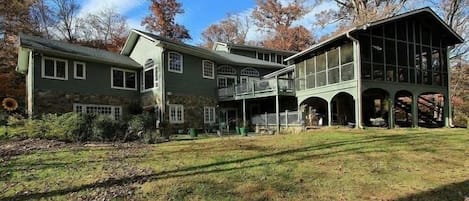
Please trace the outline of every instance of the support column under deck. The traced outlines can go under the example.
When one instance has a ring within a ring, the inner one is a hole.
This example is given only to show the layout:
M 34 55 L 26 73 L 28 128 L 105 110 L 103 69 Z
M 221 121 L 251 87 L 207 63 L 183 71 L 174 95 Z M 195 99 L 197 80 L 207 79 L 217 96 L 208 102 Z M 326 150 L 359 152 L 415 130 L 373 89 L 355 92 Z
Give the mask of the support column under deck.
M 355 128 L 361 128 L 361 124 L 362 120 L 361 121 L 362 116 L 361 105 L 360 100 L 357 98 L 356 97 L 354 101 L 355 107 L 355 124 L 356 122 Z M 357 95 L 360 96 L 361 96 L 361 94 Z
M 279 134 L 280 130 L 280 116 L 279 109 L 280 111 L 279 104 L 279 97 L 280 96 L 276 95 L 276 126 L 277 134 Z
M 328 112 L 328 126 L 330 127 L 332 124 L 332 110 L 331 103 L 329 100 L 327 103 L 328 110 L 327 114 Z
M 394 115 L 395 117 L 394 110 L 395 110 L 394 107 L 394 96 L 390 95 L 393 96 L 389 99 L 388 114 L 388 128 L 394 128 Z
M 246 122 L 247 124 L 246 120 L 247 122 L 246 117 L 246 99 L 243 99 L 242 103 L 243 107 L 243 126 L 241 127 L 246 127 Z
M 412 116 L 412 127 L 416 128 L 417 126 L 418 128 L 418 120 L 419 122 L 418 113 L 418 95 L 413 94 L 412 97 L 412 106 L 411 110 Z
M 449 93 L 446 93 L 444 99 L 444 106 L 443 110 L 444 120 L 444 126 L 447 128 L 451 127 L 452 123 L 452 119 L 451 102 L 449 97 Z

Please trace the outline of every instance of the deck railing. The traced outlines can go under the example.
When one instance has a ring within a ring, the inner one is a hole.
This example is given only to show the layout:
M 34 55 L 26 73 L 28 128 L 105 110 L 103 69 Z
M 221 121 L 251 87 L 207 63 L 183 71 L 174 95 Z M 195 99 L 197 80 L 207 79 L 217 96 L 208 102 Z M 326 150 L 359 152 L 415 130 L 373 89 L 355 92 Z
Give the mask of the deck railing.
M 233 98 L 251 95 L 255 96 L 261 94 L 272 93 L 276 94 L 281 93 L 295 93 L 295 84 L 293 79 L 283 78 L 272 78 L 268 79 L 255 81 L 239 84 L 230 87 L 222 88 L 218 89 L 218 94 L 220 98 Z

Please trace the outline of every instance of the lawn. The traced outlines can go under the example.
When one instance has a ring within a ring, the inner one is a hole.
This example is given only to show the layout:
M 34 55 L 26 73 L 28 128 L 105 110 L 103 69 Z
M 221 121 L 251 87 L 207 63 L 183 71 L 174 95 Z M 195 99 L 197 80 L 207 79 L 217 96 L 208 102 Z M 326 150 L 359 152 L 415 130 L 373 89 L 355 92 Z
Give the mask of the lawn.
M 57 200 L 230 200 L 462 200 L 469 195 L 469 131 L 465 129 L 398 129 L 394 130 L 376 129 L 357 130 L 341 129 L 321 129 L 298 134 L 246 137 L 229 137 L 179 141 L 154 145 L 122 144 L 111 146 L 90 146 L 57 144 L 46 149 L 18 151 L 2 154 L 0 169 L 0 200 L 19 200 L 32 199 Z M 12 146 L 4 142 L 0 146 L 5 147 Z

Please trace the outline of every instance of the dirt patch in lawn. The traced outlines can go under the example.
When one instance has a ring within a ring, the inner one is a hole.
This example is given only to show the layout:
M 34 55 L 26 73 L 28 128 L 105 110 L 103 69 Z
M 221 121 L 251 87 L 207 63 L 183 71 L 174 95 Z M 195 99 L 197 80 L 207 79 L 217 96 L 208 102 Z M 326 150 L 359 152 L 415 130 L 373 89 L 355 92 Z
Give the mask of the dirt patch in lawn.
M 52 150 L 62 148 L 66 146 L 66 143 L 64 142 L 57 141 L 53 140 L 33 139 L 27 139 L 25 140 L 0 142 L 0 160 L 6 160 L 14 156 L 19 155 L 30 153 L 34 151 L 43 150 Z

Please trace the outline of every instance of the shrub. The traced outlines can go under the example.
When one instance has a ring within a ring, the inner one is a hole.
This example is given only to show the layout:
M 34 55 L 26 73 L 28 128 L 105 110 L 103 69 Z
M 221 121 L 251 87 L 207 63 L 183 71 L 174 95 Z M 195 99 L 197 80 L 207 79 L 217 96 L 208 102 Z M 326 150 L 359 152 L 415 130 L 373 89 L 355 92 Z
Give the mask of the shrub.
M 122 122 L 110 119 L 110 118 L 103 116 L 97 116 L 94 120 L 92 124 L 92 139 L 90 140 L 97 141 L 115 141 L 124 137 L 124 132 L 126 129 L 126 124 Z
M 145 113 L 140 114 L 131 116 L 128 122 L 128 125 L 126 134 L 124 138 L 124 140 L 132 140 L 136 139 L 141 138 L 148 143 L 152 143 L 150 142 L 154 140 L 144 140 L 147 138 L 151 138 L 153 139 L 155 137 L 149 137 L 150 133 L 148 132 L 151 131 L 155 126 L 155 119 L 153 115 L 145 112 Z

